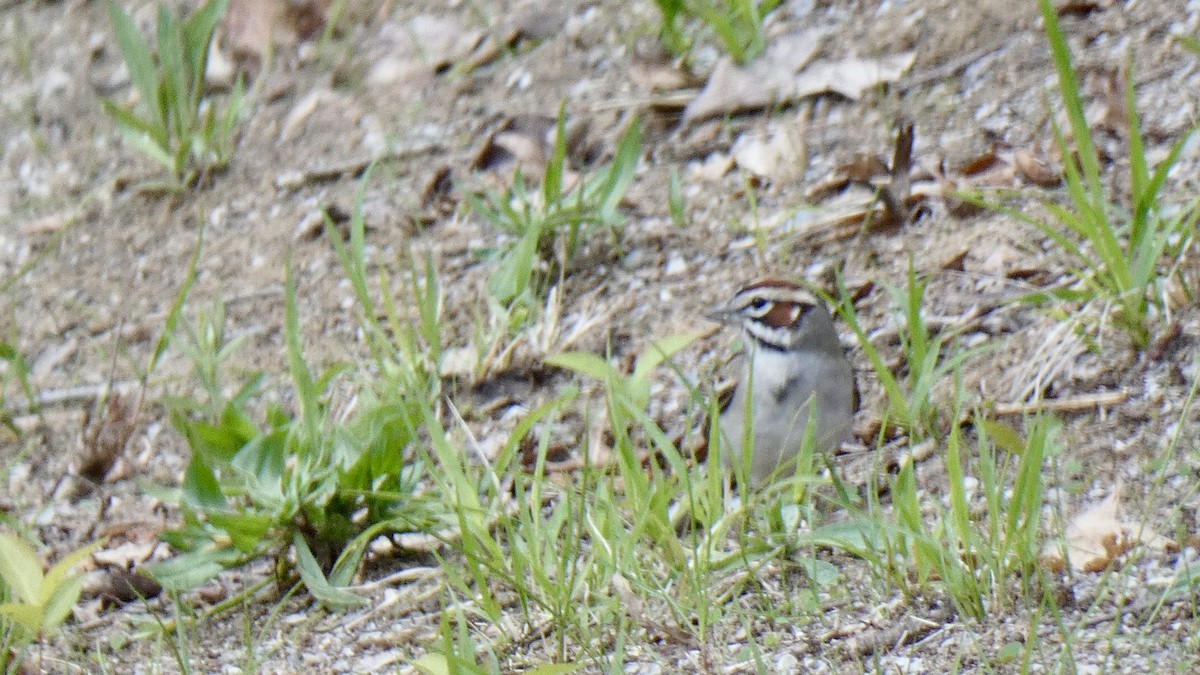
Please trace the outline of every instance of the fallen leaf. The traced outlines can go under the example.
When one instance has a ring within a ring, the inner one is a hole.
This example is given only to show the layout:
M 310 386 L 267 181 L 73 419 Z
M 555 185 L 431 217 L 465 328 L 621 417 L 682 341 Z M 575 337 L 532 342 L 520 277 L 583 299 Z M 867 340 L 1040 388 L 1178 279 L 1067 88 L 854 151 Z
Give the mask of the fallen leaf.
M 1125 518 L 1121 512 L 1120 501 L 1121 484 L 1119 482 L 1106 499 L 1074 516 L 1067 525 L 1062 541 L 1048 543 L 1043 550 L 1042 562 L 1052 570 L 1061 570 L 1068 563 L 1075 572 L 1099 572 L 1111 565 L 1117 558 L 1139 544 L 1161 551 L 1174 549 L 1178 546 L 1171 540 L 1159 534 L 1149 527 L 1132 522 Z
M 331 0 L 231 0 L 221 25 L 224 41 L 233 59 L 244 71 L 257 72 L 268 52 L 278 47 L 291 47 L 324 29 Z
M 794 99 L 795 85 L 794 75 L 807 65 L 815 55 L 826 31 L 818 29 L 806 29 L 777 36 L 758 59 L 745 66 L 736 65 L 730 57 L 722 57 L 717 63 L 704 88 L 686 107 L 684 113 L 684 121 L 697 121 L 713 116 L 758 109 Z
M 1108 8 L 1113 4 L 1113 0 L 1066 0 L 1055 3 L 1055 11 L 1058 17 L 1069 16 L 1085 16 L 1095 11 Z
M 812 201 L 822 200 L 844 189 L 852 184 L 869 184 L 873 179 L 889 176 L 889 170 L 886 162 L 878 156 L 859 153 L 854 155 L 850 161 L 837 166 L 831 174 L 817 183 L 806 192 L 806 198 Z
M 470 170 L 503 174 L 505 180 L 515 167 L 521 167 L 521 173 L 527 178 L 539 177 L 545 171 L 547 158 L 552 150 L 553 136 L 558 124 L 554 119 L 545 115 L 518 115 L 505 120 L 496 127 L 470 164 Z
M 103 481 L 123 455 L 137 425 L 137 411 L 117 392 L 110 395 L 107 405 L 102 412 L 96 413 L 89 407 L 85 412 L 82 431 L 82 447 L 76 471 L 77 475 L 86 479 L 93 484 L 98 484 Z
M 1031 149 L 1022 149 L 1014 152 L 1012 158 L 1013 164 L 1019 176 L 1028 183 L 1043 187 L 1056 187 L 1062 182 L 1061 171 L 1052 166 L 1047 158 Z
M 783 181 L 791 181 L 797 179 L 803 172 L 803 154 L 801 145 L 785 129 L 777 129 L 771 132 L 761 132 L 753 131 L 742 134 L 735 142 L 731 150 L 731 154 L 737 165 L 760 177 Z
M 152 557 L 157 560 L 166 559 L 170 554 L 164 543 L 157 541 L 126 541 L 116 546 L 100 550 L 93 553 L 92 558 L 96 563 L 105 566 L 131 569 L 152 559 Z
M 958 169 L 958 173 L 964 176 L 974 176 L 982 174 L 995 168 L 1002 163 L 994 148 L 993 149 L 969 160 L 961 167 Z
M 797 98 L 829 92 L 836 93 L 856 101 L 869 89 L 897 81 L 915 63 L 916 51 L 874 59 L 852 57 L 837 61 L 815 61 L 796 78 L 791 98 Z

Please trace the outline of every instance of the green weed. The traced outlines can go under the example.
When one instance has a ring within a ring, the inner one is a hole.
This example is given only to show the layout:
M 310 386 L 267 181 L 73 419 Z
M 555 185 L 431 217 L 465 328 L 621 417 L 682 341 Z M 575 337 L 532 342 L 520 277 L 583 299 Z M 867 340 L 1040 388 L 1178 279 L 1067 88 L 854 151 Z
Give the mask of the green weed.
M 40 642 L 59 628 L 68 616 L 80 597 L 84 576 L 74 570 L 99 546 L 94 544 L 67 554 L 47 571 L 43 571 L 41 560 L 33 548 L 20 538 L 0 531 L 0 599 L 6 599 L 0 606 L 0 662 L 6 662 L 11 656 L 18 655 L 33 641 Z
M 765 49 L 764 21 L 767 15 L 781 4 L 781 0 L 654 0 L 662 18 L 659 29 L 660 41 L 668 52 L 675 55 L 684 55 L 690 51 L 694 42 L 696 29 L 691 24 L 699 24 L 716 36 L 725 50 L 737 64 L 749 63 Z
M 140 100 L 137 109 L 120 105 L 110 100 L 102 101 L 103 109 L 116 123 L 121 133 L 132 146 L 164 167 L 171 174 L 171 181 L 163 187 L 177 190 L 190 184 L 201 174 L 223 169 L 228 163 L 234 150 L 236 124 L 242 112 L 243 83 L 240 77 L 223 107 L 204 96 L 204 79 L 210 43 L 215 29 L 225 11 L 228 0 L 209 0 L 190 16 L 180 17 L 163 4 L 158 7 L 155 56 L 153 46 L 143 39 L 130 16 L 112 0 L 107 0 L 107 9 L 119 49 L 129 71 Z
M 837 312 L 852 330 L 884 390 L 886 402 L 884 424 L 897 426 L 916 440 L 939 436 L 944 425 L 956 421 L 945 416 L 945 412 L 934 405 L 931 395 L 935 387 L 972 357 L 978 354 L 979 350 L 955 349 L 954 338 L 958 336 L 952 331 L 934 334 L 925 322 L 923 306 L 928 280 L 917 275 L 910 260 L 906 285 L 904 289 L 890 288 L 893 301 L 904 319 L 897 330 L 904 365 L 900 374 L 893 372 L 868 336 L 855 311 L 848 292 L 839 276 L 837 280 L 840 302 L 833 303 Z
M 1136 349 L 1146 349 L 1155 326 L 1167 315 L 1166 281 L 1178 272 L 1182 259 L 1195 240 L 1195 229 L 1200 217 L 1200 199 L 1183 206 L 1164 203 L 1162 192 L 1168 177 L 1192 131 L 1177 140 L 1167 157 L 1151 172 L 1136 107 L 1132 60 L 1126 65 L 1126 113 L 1129 123 L 1129 209 L 1120 207 L 1118 198 L 1104 188 L 1099 157 L 1085 117 L 1077 77 L 1052 1 L 1040 1 L 1048 41 L 1058 77 L 1059 89 L 1068 120 L 1069 136 L 1052 120 L 1055 137 L 1064 160 L 1064 177 L 1069 199 L 1069 208 L 1048 201 L 1045 206 L 1055 220 L 1047 223 L 1012 209 L 989 205 L 1037 228 L 1073 258 L 1085 297 L 1094 298 L 1114 307 L 1113 320 L 1128 336 Z M 1064 291 L 1071 298 L 1079 295 L 1078 288 Z
M 416 492 L 425 470 L 412 447 L 420 443 L 441 389 L 436 367 L 440 352 L 440 292 L 430 260 L 422 277 L 414 265 L 408 290 L 417 314 L 414 321 L 397 313 L 390 282 L 380 271 L 386 325 L 380 322 L 368 280 L 361 206 L 367 172 L 351 218 L 349 240 L 344 242 L 330 224 L 329 231 L 336 253 L 361 304 L 360 325 L 375 361 L 375 373 L 357 386 L 354 414 L 341 414 L 332 403 L 330 386 L 349 370 L 337 365 L 314 374 L 302 353 L 295 283 L 288 265 L 284 334 L 295 413 L 270 404 L 260 418 L 251 411 L 264 378 L 254 374 L 234 390 L 224 379 L 225 365 L 238 343 L 225 340 L 222 306 L 199 316 L 196 327 L 187 329 L 184 350 L 206 395 L 201 399 L 178 399 L 170 402 L 171 421 L 187 441 L 192 453 L 178 497 L 185 523 L 163 537 L 182 554 L 149 570 L 169 590 L 191 589 L 221 571 L 265 556 L 275 559 L 280 570 L 294 569 L 309 592 L 329 607 L 361 605 L 362 599 L 346 590 L 372 538 L 391 531 L 435 529 L 443 510 L 433 497 Z
M 915 466 L 907 460 L 891 484 L 893 511 L 883 516 L 876 498 L 872 500 L 865 512 L 849 503 L 840 504 L 861 516 L 847 522 L 819 527 L 799 539 L 809 545 L 831 546 L 868 561 L 877 575 L 909 594 L 937 587 L 950 597 L 961 614 L 977 619 L 1012 610 L 1018 598 L 1041 598 L 1036 565 L 1042 539 L 1043 460 L 1062 451 L 1056 440 L 1058 424 L 1049 418 L 1030 419 L 1025 439 L 1013 428 L 997 422 L 982 422 L 977 428 L 974 458 L 963 452 L 964 440 L 958 426 L 953 427 L 944 445 L 949 492 L 946 505 L 935 505 L 917 489 Z
M 620 202 L 632 181 L 641 153 L 641 126 L 639 121 L 632 122 L 618 142 L 614 158 L 607 167 L 582 180 L 577 188 L 568 194 L 563 194 L 566 153 L 565 109 L 560 107 L 553 153 L 544 170 L 540 191 L 532 192 L 519 168 L 515 173 L 512 186 L 507 192 L 487 191 L 482 197 L 466 191 L 465 200 L 470 210 L 494 227 L 514 237 L 511 241 L 504 242 L 490 254 L 498 261 L 488 283 L 489 294 L 503 305 L 512 305 L 518 298 L 533 306 L 532 297 L 544 295 L 546 281 L 557 276 L 554 265 L 561 271 L 566 269 L 591 231 L 599 227 L 608 228 L 613 236 L 623 221 L 618 209 Z

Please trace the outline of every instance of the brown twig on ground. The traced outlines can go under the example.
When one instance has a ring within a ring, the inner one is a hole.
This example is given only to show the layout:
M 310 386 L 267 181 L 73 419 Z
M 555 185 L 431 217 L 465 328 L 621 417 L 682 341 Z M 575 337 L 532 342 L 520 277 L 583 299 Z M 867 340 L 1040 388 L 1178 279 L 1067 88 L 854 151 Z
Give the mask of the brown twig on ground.
M 1026 403 L 1017 402 L 1005 404 L 999 404 L 990 410 L 990 415 L 995 417 L 1034 414 L 1040 412 L 1079 412 L 1091 410 L 1100 407 L 1109 407 L 1125 402 L 1129 397 L 1129 392 L 1125 390 L 1107 392 L 1099 392 L 1078 397 L 1065 399 L 1049 399 Z

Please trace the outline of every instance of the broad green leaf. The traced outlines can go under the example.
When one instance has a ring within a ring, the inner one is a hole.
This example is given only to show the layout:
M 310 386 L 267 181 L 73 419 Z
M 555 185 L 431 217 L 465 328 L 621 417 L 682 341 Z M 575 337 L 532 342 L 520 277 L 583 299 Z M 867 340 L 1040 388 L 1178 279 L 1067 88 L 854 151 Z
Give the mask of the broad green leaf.
M 198 587 L 210 580 L 222 571 L 240 561 L 242 556 L 235 550 L 227 547 L 208 550 L 185 553 L 169 560 L 149 565 L 144 568 L 145 572 L 166 589 L 176 591 L 187 591 Z
M 43 607 L 42 626 L 43 632 L 56 628 L 61 625 L 78 601 L 80 597 L 83 582 L 85 577 L 81 574 L 75 574 L 67 578 L 59 585 L 54 590 L 47 599 Z
M 18 599 L 28 603 L 37 604 L 40 599 L 40 588 L 43 582 L 43 573 L 41 560 L 33 549 L 23 540 L 11 534 L 0 532 L 0 577 Z
M 863 555 L 882 548 L 881 524 L 862 520 L 854 520 L 815 528 L 811 533 L 799 535 L 800 546 L 810 545 L 825 546 L 846 551 L 855 555 Z
M 76 567 L 101 546 L 98 542 L 72 552 L 65 556 L 49 569 L 41 583 L 40 601 L 46 607 L 51 595 L 57 593 L 57 588 L 74 573 Z
M 235 512 L 211 512 L 207 514 L 209 522 L 226 533 L 235 547 L 244 554 L 252 554 L 262 549 L 262 544 L 268 537 L 276 520 L 272 516 L 259 513 L 249 513 L 242 509 Z
M 329 583 L 304 539 L 300 534 L 296 533 L 293 538 L 293 543 L 296 553 L 298 570 L 305 585 L 313 596 L 331 608 L 349 608 L 362 606 L 368 603 L 366 599 L 342 588 L 336 587 Z
M 193 453 L 201 455 L 208 462 L 217 467 L 226 464 L 257 435 L 257 430 L 250 429 L 253 433 L 247 435 L 236 417 L 228 417 L 219 424 L 213 424 L 201 421 L 192 421 L 186 422 L 185 434 Z
M 567 369 L 593 378 L 602 382 L 620 378 L 616 370 L 603 359 L 594 354 L 582 352 L 566 352 L 546 357 L 542 362 L 546 365 Z
M 166 128 L 166 122 L 155 105 L 157 99 L 158 77 L 149 45 L 144 40 L 131 18 L 112 0 L 107 0 L 106 6 L 118 46 L 134 84 L 140 95 L 142 101 L 150 110 L 157 120 L 159 128 Z
M 28 603 L 6 603 L 0 605 L 0 617 L 5 617 L 28 632 L 32 636 L 36 636 L 40 633 L 43 622 L 44 613 L 42 609 L 36 605 Z
M 813 558 L 804 558 L 795 562 L 802 568 L 809 579 L 819 586 L 824 587 L 828 587 L 837 582 L 840 577 L 840 571 L 838 567 L 827 561 Z
M 212 469 L 199 453 L 193 453 L 184 477 L 182 488 L 182 501 L 183 505 L 201 512 L 214 512 L 228 509 L 228 502 Z

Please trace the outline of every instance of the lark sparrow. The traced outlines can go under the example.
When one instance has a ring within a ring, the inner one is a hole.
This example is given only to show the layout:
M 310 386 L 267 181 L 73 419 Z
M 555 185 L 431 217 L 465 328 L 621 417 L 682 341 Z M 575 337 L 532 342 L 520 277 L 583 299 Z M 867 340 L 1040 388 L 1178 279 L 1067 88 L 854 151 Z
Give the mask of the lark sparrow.
M 727 449 L 722 455 L 727 466 L 737 466 L 742 461 L 743 439 L 752 440 L 752 454 L 749 465 L 751 484 L 760 484 L 801 452 L 810 416 L 815 424 L 813 431 L 814 453 L 826 453 L 837 448 L 849 435 L 857 397 L 852 367 L 842 348 L 827 307 L 806 289 L 787 281 L 767 279 L 743 287 L 730 300 L 714 308 L 707 316 L 715 320 L 740 327 L 745 351 L 739 379 L 729 404 L 721 411 L 720 422 Z M 746 410 L 751 411 L 752 423 L 749 435 L 744 430 Z

